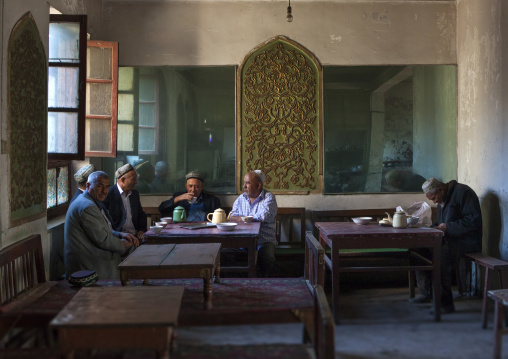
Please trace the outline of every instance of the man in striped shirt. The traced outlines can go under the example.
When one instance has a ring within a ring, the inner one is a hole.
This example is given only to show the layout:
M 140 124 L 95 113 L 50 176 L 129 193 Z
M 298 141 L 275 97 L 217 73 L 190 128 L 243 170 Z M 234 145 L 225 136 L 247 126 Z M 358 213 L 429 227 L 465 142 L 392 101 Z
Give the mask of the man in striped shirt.
M 277 243 L 275 235 L 275 219 L 277 212 L 277 203 L 274 195 L 263 188 L 265 177 L 264 173 L 260 170 L 255 170 L 245 174 L 244 179 L 244 193 L 240 195 L 234 203 L 231 213 L 231 220 L 236 221 L 240 221 L 242 216 L 253 216 L 255 221 L 261 222 L 260 228 L 260 232 L 257 244 L 258 248 L 258 260 L 257 260 L 259 276 L 264 277 L 269 276 L 275 264 L 275 247 Z

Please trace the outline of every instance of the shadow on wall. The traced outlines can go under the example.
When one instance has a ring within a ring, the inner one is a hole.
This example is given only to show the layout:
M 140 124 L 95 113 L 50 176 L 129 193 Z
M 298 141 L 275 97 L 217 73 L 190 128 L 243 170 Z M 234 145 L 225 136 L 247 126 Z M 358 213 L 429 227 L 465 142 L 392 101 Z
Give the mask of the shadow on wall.
M 501 258 L 500 250 L 502 227 L 502 218 L 499 199 L 497 195 L 492 192 L 488 192 L 481 201 L 481 205 L 483 221 L 483 252 L 496 258 Z

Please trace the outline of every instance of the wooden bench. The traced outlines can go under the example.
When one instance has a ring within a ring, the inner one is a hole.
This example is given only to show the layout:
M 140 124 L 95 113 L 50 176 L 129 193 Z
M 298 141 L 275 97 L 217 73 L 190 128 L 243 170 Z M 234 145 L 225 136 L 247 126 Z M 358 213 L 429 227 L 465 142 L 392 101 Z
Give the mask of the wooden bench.
M 475 264 L 476 270 L 478 270 L 478 266 L 483 267 L 485 271 L 484 284 L 483 298 L 482 311 L 482 328 L 487 328 L 488 306 L 488 294 L 490 286 L 489 277 L 489 272 L 493 271 L 498 273 L 499 283 L 501 289 L 506 288 L 506 282 L 507 278 L 505 276 L 506 272 L 505 272 L 508 268 L 508 262 L 503 261 L 499 259 L 486 255 L 480 252 L 474 253 L 468 253 L 463 256 L 468 260 L 469 260 Z
M 1 250 L 0 253 L 0 339 L 12 329 L 21 327 L 29 329 L 40 326 L 47 326 L 52 316 L 31 315 L 24 310 L 37 300 L 46 294 L 56 283 L 46 281 L 43 258 L 41 239 L 40 235 L 33 235 Z
M 315 317 L 312 337 L 313 341 L 311 345 L 303 344 L 273 344 L 249 345 L 179 345 L 178 349 L 173 355 L 174 358 L 182 359 L 201 358 L 216 358 L 235 359 L 241 357 L 272 359 L 284 357 L 331 359 L 335 358 L 335 325 L 331 311 L 324 290 L 320 285 L 313 288 Z M 245 356 L 241 354 L 245 352 Z

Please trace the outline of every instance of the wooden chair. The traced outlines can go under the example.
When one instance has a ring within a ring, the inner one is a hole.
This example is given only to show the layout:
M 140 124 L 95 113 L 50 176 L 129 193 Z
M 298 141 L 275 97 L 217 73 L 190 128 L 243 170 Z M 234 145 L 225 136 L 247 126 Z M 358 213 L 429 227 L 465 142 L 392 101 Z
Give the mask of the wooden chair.
M 324 287 L 325 269 L 325 258 L 324 260 L 325 253 L 324 249 L 321 245 L 316 239 L 313 235 L 309 230 L 306 234 L 305 251 L 305 268 L 304 277 L 308 284 L 312 286 L 319 285 Z
M 305 208 L 301 207 L 279 207 L 277 213 L 275 220 L 276 226 L 276 237 L 279 249 L 286 248 L 296 248 L 305 249 Z M 300 236 L 294 239 L 294 220 L 298 220 L 300 225 Z M 284 228 L 287 228 L 287 241 L 283 241 L 282 233 Z
M 5 248 L 0 251 L 0 338 L 15 327 L 24 327 L 28 330 L 47 325 L 51 317 L 32 316 L 24 310 L 32 303 L 46 294 L 57 282 L 46 282 L 41 241 L 41 237 L 37 234 L 29 237 Z

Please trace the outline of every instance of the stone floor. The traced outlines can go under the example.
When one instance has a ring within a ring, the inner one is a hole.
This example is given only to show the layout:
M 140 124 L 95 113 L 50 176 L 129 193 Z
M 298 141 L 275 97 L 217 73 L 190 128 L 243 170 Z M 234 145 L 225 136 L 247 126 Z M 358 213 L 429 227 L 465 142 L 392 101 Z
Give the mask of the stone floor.
M 337 359 L 396 358 L 414 358 L 423 359 L 427 358 L 466 359 L 491 358 L 493 343 L 493 320 L 491 307 L 487 329 L 481 329 L 481 298 L 473 297 L 460 297 L 455 300 L 456 312 L 452 314 L 442 314 L 442 322 L 435 322 L 429 312 L 432 305 L 426 304 L 415 305 L 408 302 L 408 291 L 405 287 L 382 289 L 351 289 L 342 292 L 340 309 L 342 317 L 340 324 L 336 326 L 335 345 Z M 301 340 L 303 327 L 298 324 L 276 325 L 179 328 L 179 343 L 190 345 L 209 344 L 233 344 L 296 343 Z M 508 359 L 508 336 L 503 343 L 505 348 L 503 357 Z

